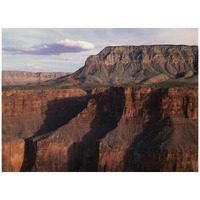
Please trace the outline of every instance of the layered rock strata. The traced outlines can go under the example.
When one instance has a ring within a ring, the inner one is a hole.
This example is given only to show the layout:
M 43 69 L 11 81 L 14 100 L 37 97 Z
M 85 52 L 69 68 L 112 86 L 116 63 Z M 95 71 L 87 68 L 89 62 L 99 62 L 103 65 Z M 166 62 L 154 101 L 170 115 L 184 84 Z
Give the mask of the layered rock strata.
M 69 75 L 69 73 L 61 72 L 37 72 L 37 73 L 22 71 L 9 71 L 3 70 L 2 73 L 2 84 L 3 86 L 12 85 L 24 85 L 28 83 L 32 83 L 43 82 L 49 80 L 58 78 Z
M 84 66 L 69 76 L 59 79 L 58 82 L 61 83 L 85 84 L 90 85 L 112 85 L 133 84 L 153 84 L 163 82 L 178 82 L 197 83 L 198 79 L 197 77 L 198 69 L 198 46 L 176 45 L 151 45 L 149 46 L 109 46 L 105 48 L 99 53 L 97 55 L 89 56 L 86 61 Z
M 84 97 L 85 101 L 81 100 L 83 107 L 68 119 L 67 117 L 70 112 L 65 115 L 66 121 L 62 121 L 57 127 L 53 126 L 55 120 L 50 113 L 61 112 L 67 108 L 69 104 L 52 104 L 46 107 L 45 116 L 43 122 L 48 129 L 42 128 L 38 133 L 38 128 L 28 134 L 24 132 L 22 135 L 26 136 L 26 149 L 25 153 L 26 161 L 20 171 L 185 171 L 198 171 L 198 88 L 146 88 L 132 87 L 128 88 L 120 87 L 103 87 L 105 88 L 94 89 L 90 95 L 90 100 L 83 91 L 76 91 L 76 95 Z M 26 106 L 20 108 L 19 103 L 12 107 L 6 103 L 3 103 L 3 118 L 6 113 L 11 117 L 21 112 L 26 113 Z M 34 113 L 44 109 L 39 109 L 44 104 L 38 103 L 29 104 L 29 111 Z M 3 125 L 4 134 L 12 135 L 13 131 Z M 3 94 L 4 102 L 6 98 L 10 99 L 12 95 L 7 92 Z M 41 94 L 41 99 L 48 99 L 45 95 L 52 96 L 53 92 L 48 94 Z M 70 99 L 70 95 L 65 95 L 64 99 Z M 65 92 L 57 91 L 56 96 L 61 92 L 63 96 Z M 51 125 L 47 126 L 46 119 Z M 22 102 L 18 98 L 17 102 Z M 16 136 L 20 133 L 16 131 Z

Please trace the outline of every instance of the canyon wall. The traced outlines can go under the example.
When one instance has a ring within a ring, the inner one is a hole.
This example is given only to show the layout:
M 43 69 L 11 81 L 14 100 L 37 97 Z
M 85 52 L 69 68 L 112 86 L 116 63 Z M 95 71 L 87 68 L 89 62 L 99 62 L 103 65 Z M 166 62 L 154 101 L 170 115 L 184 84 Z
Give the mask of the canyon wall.
M 92 90 L 91 94 L 87 94 L 82 90 L 61 90 L 37 92 L 29 91 L 3 92 L 3 135 L 11 137 L 20 137 L 24 139 L 24 152 L 19 153 L 25 158 L 19 171 L 198 171 L 198 91 L 197 87 L 193 88 L 166 88 L 114 87 L 105 87 Z M 6 171 L 14 171 L 13 167 L 6 167 Z M 10 157 L 4 150 L 3 157 Z M 8 161 L 4 161 L 3 159 L 3 166 L 7 166 Z
M 21 169 L 22 165 L 24 161 L 25 145 L 25 141 L 22 139 L 18 137 L 12 137 L 3 135 L 2 140 L 2 171 L 5 172 L 19 172 Z
M 87 106 L 88 98 L 87 93 L 82 90 L 77 89 L 75 90 L 44 90 L 46 91 L 41 90 L 35 91 L 31 90 L 27 91 L 23 90 L 11 91 L 2 92 L 2 133 L 3 137 L 2 148 L 2 171 L 22 171 L 28 167 L 33 164 L 35 156 L 35 150 L 36 144 L 32 142 L 32 138 L 42 135 L 42 137 L 47 137 L 49 132 L 68 122 L 80 112 Z M 24 164 L 24 159 L 26 161 Z
M 35 135 L 43 134 L 55 129 L 64 124 L 71 119 L 76 116 L 76 114 L 86 107 L 88 99 L 87 93 L 85 91 L 78 89 L 70 89 L 66 90 L 36 90 L 38 91 L 30 90 L 2 91 L 2 130 L 3 134 L 13 136 L 19 136 L 25 138 Z

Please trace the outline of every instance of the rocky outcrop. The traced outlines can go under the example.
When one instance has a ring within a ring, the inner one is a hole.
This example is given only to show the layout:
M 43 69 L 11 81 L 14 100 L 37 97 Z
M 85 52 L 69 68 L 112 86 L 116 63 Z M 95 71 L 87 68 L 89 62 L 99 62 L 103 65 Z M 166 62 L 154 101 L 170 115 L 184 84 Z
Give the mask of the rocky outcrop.
M 49 80 L 58 78 L 69 75 L 69 73 L 61 72 L 41 72 L 35 73 L 23 71 L 7 71 L 3 70 L 2 73 L 2 84 L 3 86 L 10 85 L 24 85 L 28 83 L 34 83 L 41 82 Z
M 66 83 L 94 85 L 111 85 L 134 84 L 142 83 L 143 84 L 147 83 L 149 84 L 153 83 L 168 82 L 186 82 L 197 83 L 198 63 L 198 46 L 174 45 L 153 45 L 151 46 L 118 46 L 108 47 L 104 48 L 101 52 L 96 55 L 88 57 L 86 61 L 84 66 L 70 76 L 59 79 L 59 83 Z

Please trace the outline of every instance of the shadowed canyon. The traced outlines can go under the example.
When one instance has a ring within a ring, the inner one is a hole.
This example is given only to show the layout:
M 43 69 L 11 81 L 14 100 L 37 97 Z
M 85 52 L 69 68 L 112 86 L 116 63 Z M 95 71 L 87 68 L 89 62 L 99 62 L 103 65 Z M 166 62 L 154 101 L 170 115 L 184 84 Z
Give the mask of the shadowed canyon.
M 198 48 L 194 46 L 157 45 L 155 46 L 143 46 L 107 47 L 96 56 L 90 56 L 83 67 L 71 75 L 48 81 L 40 84 L 50 85 L 54 84 L 67 85 L 71 84 L 76 87 L 69 89 L 54 89 L 50 88 L 34 90 L 30 88 L 26 90 L 20 89 L 2 90 L 2 133 L 3 137 L 2 150 L 2 171 L 7 172 L 11 171 L 32 172 L 161 172 L 198 172 L 198 87 L 197 83 L 198 73 Z M 88 85 L 92 86 L 86 89 L 80 89 L 79 86 Z

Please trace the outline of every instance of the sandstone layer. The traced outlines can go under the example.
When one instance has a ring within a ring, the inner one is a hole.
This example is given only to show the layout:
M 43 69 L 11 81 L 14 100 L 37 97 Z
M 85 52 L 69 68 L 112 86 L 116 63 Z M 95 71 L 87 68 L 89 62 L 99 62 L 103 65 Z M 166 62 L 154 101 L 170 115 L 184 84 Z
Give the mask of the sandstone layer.
M 90 94 L 86 94 L 83 90 L 61 90 L 37 92 L 29 91 L 3 92 L 3 134 L 12 137 L 20 137 L 24 138 L 25 145 L 23 154 L 24 160 L 20 171 L 184 171 L 198 171 L 198 87 L 192 88 L 181 87 L 173 88 L 109 87 L 102 87 L 104 88 L 94 89 Z M 4 162 L 2 166 L 7 166 Z
M 69 73 L 61 72 L 41 72 L 35 73 L 23 71 L 9 71 L 3 70 L 2 73 L 2 84 L 3 86 L 10 85 L 24 85 L 28 83 L 32 83 L 43 82 L 49 80 L 58 78 L 69 75 Z

